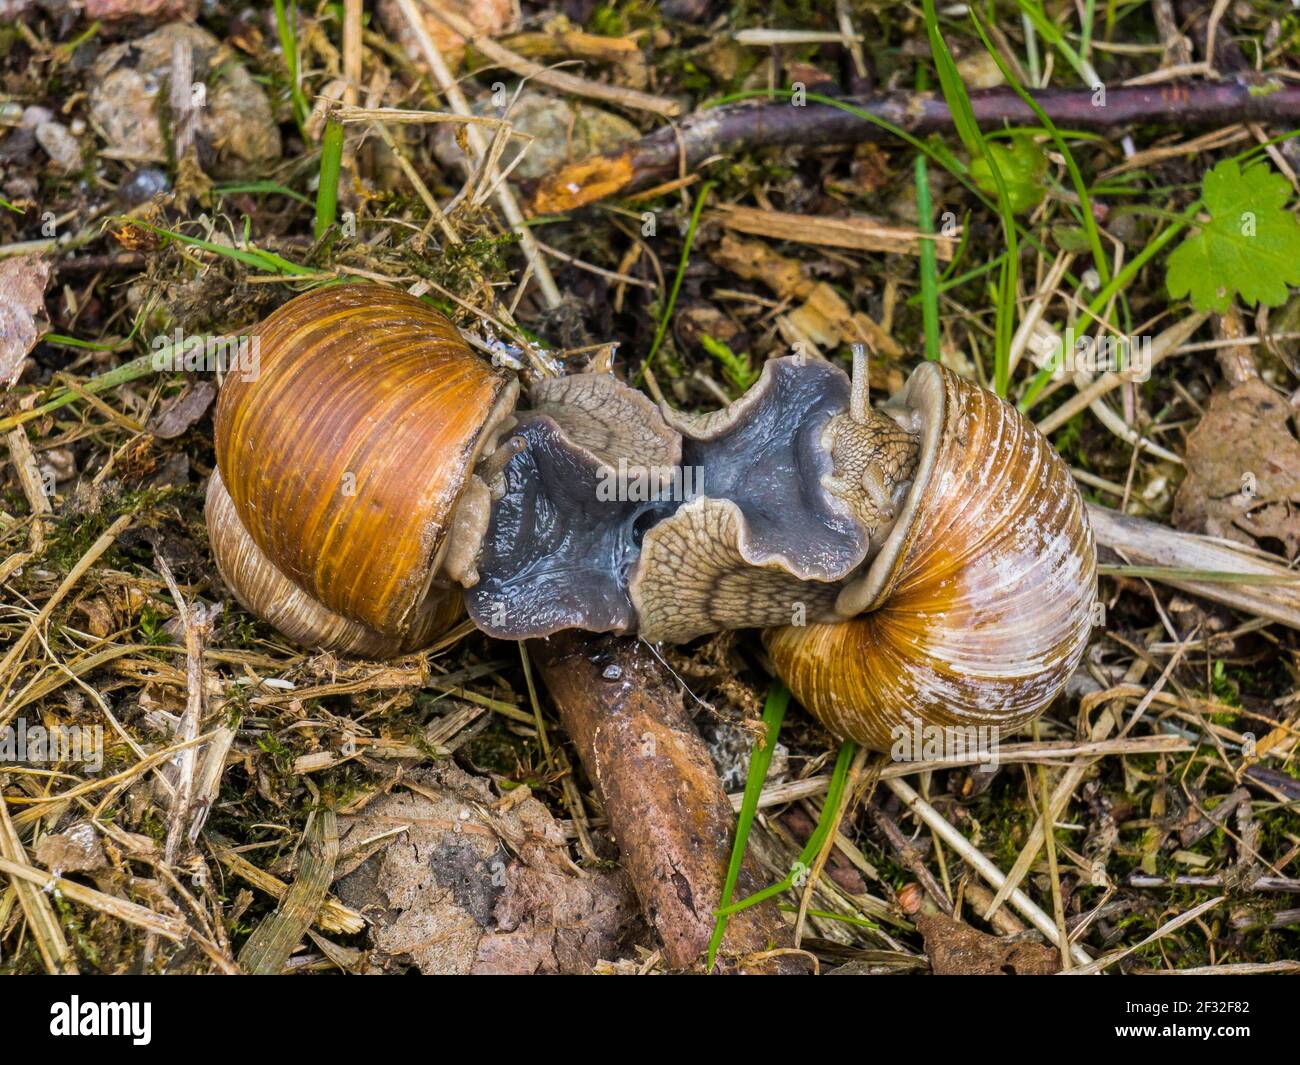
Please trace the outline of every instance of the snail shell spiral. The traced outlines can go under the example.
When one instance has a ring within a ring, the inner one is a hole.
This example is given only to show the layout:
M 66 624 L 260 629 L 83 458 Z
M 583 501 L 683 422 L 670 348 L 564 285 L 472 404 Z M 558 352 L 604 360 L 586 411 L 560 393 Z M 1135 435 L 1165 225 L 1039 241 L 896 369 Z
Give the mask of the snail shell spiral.
M 379 286 L 355 284 L 317 288 L 276 309 L 255 331 L 259 369 L 249 377 L 226 376 L 214 419 L 218 471 L 210 481 L 207 516 L 217 566 L 242 601 L 300 643 L 357 653 L 387 656 L 425 643 L 452 621 L 461 608 L 460 583 L 474 581 L 473 562 L 488 516 L 489 492 L 473 471 L 513 412 L 518 384 L 474 354 L 447 318 L 415 297 Z
M 915 725 L 1019 727 L 1041 713 L 1059 692 L 1085 652 L 1096 588 L 1096 550 L 1083 501 L 1064 462 L 1038 430 L 1010 405 L 936 363 L 919 366 L 901 392 L 878 408 L 921 435 L 921 452 L 915 479 L 896 525 L 864 577 L 842 590 L 837 609 L 857 616 L 845 622 L 766 630 L 764 640 L 777 671 L 800 701 L 834 733 L 878 750 L 889 750 L 902 729 Z

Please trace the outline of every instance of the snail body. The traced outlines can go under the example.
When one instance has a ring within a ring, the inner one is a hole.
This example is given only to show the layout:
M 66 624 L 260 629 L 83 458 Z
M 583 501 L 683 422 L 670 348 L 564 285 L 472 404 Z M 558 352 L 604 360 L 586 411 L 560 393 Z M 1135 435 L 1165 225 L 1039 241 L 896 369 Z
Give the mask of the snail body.
M 417 299 L 369 284 L 317 289 L 281 307 L 259 329 L 261 372 L 254 380 L 226 380 L 216 414 L 217 470 L 210 483 L 207 517 L 218 567 L 242 603 L 299 642 L 378 658 L 426 646 L 465 609 L 479 629 L 505 640 L 542 637 L 566 629 L 636 633 L 653 642 L 680 642 L 721 629 L 760 627 L 775 668 L 805 706 L 837 734 L 883 750 L 900 723 L 1020 725 L 1042 711 L 1061 689 L 1086 647 L 1095 582 L 1095 550 L 1082 501 L 1064 464 L 1034 427 L 1006 403 L 934 363 L 918 367 L 901 393 L 873 410 L 865 401 L 865 373 L 850 376 L 822 359 L 769 359 L 756 386 L 727 408 L 702 417 L 660 408 L 607 373 L 577 374 L 536 384 L 530 410 L 516 410 L 517 384 L 472 353 L 448 320 Z

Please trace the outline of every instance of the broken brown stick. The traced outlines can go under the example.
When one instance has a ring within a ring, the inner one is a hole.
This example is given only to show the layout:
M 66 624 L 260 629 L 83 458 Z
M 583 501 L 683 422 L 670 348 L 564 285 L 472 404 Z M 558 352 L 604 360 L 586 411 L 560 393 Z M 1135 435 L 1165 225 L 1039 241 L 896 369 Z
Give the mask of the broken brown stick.
M 663 943 L 665 963 L 673 969 L 687 969 L 703 961 L 714 926 L 728 864 L 736 818 L 704 745 L 685 711 L 680 691 L 644 643 L 631 637 L 567 633 L 530 644 L 530 651 L 600 799 L 645 913 Z M 773 901 L 742 910 L 730 918 L 717 962 L 747 972 L 776 972 L 771 959 L 747 961 L 746 956 L 791 946 L 790 933 Z M 765 886 L 746 862 L 735 891 L 740 899 Z
M 1123 564 L 1134 567 L 1133 576 L 1155 579 L 1176 589 L 1300 630 L 1300 574 L 1263 552 L 1209 536 L 1179 531 L 1163 524 L 1128 515 L 1094 504 L 1088 504 L 1089 518 L 1105 563 L 1115 556 Z M 1206 573 L 1206 578 L 1198 580 L 1197 573 Z
M 525 210 L 532 215 L 568 211 L 617 194 L 626 194 L 676 178 L 717 153 L 772 146 L 814 146 L 884 139 L 888 131 L 842 107 L 817 103 L 798 106 L 784 100 L 772 103 L 742 103 L 698 111 L 676 125 L 664 127 L 618 150 L 576 161 L 526 186 Z M 1293 122 L 1300 118 L 1300 85 L 1261 83 L 1245 78 L 1221 82 L 1186 81 L 1149 85 L 1044 90 L 1031 95 L 1056 125 L 1072 129 L 1105 130 L 1141 123 L 1177 124 L 1178 128 L 1244 122 Z M 842 98 L 842 102 L 918 137 L 953 129 L 952 117 L 943 98 L 931 93 L 901 92 Z M 1039 125 L 1034 112 L 1008 87 L 970 93 L 976 123 L 985 128 L 1013 125 Z

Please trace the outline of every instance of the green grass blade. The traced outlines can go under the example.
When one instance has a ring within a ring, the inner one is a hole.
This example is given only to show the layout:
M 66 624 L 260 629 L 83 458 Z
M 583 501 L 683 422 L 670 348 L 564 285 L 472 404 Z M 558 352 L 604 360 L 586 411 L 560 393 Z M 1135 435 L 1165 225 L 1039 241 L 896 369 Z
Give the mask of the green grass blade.
M 1090 66 L 1090 62 L 1088 57 L 1091 50 L 1095 18 L 1095 6 L 1096 0 L 1085 0 L 1081 20 L 1081 42 L 1079 52 L 1082 62 Z
M 997 65 L 1007 83 L 1034 113 L 1063 157 L 1075 191 L 1080 200 L 1080 219 L 1097 270 L 1103 284 L 1110 280 L 1109 264 L 1103 250 L 1100 233 L 1096 223 L 1089 192 L 1076 161 L 1064 137 L 1047 114 L 1021 84 L 987 36 L 982 22 L 972 8 L 969 15 L 984 46 Z
M 795 886 L 796 879 L 801 872 L 808 870 L 823 846 L 833 824 L 842 799 L 856 745 L 850 740 L 841 747 L 816 828 L 795 862 L 791 872 L 782 880 L 735 903 L 725 904 L 716 912 L 721 916 L 729 916 L 762 902 Z
M 216 186 L 213 191 L 220 196 L 227 196 L 241 194 L 264 195 L 281 195 L 292 199 L 306 206 L 311 206 L 312 202 L 309 198 L 288 187 L 273 181 L 258 181 L 246 183 Z
M 294 30 L 298 22 L 296 3 L 293 10 L 292 26 L 284 0 L 274 0 L 274 10 L 278 36 L 288 72 L 290 92 L 295 122 L 306 140 L 305 126 L 310 110 L 299 80 L 298 46 Z
M 779 682 L 774 682 L 768 693 L 763 716 L 765 728 L 764 743 L 761 748 L 756 744 L 751 753 L 744 794 L 738 819 L 735 839 L 719 906 L 724 908 L 730 903 L 739 875 L 749 834 L 757 811 L 758 803 L 790 697 L 789 691 Z M 712 971 L 716 956 L 725 932 L 728 916 L 719 912 L 708 948 L 706 971 Z
M 1033 0 L 1016 0 L 1023 14 L 1028 17 L 1040 35 L 1060 52 L 1062 56 L 1087 86 L 1091 88 L 1102 83 L 1093 66 L 1071 46 L 1059 29 L 1045 13 L 1041 5 Z
M 702 186 L 694 204 L 677 270 L 650 349 L 637 376 L 638 382 L 644 373 L 646 367 L 652 363 L 665 336 L 671 320 L 671 316 L 683 281 L 701 213 L 714 183 L 707 180 Z
M 342 124 L 331 119 L 327 123 L 323 134 L 314 225 L 314 238 L 319 241 L 334 222 L 337 208 L 337 198 L 344 139 L 344 129 Z
M 270 252 L 259 249 L 247 250 L 235 248 L 183 234 L 134 219 L 123 218 L 121 220 L 169 239 L 214 253 L 251 267 L 272 272 L 291 275 L 324 273 L 293 262 Z
M 942 93 L 951 113 L 956 131 L 968 153 L 974 158 L 987 155 L 984 136 L 975 119 L 974 113 L 959 72 L 939 29 L 936 10 L 933 0 L 925 0 L 923 7 L 926 30 Z M 990 166 L 996 169 L 991 159 Z
M 923 10 L 927 34 L 941 87 L 960 137 L 973 158 L 982 156 L 987 163 L 998 195 L 997 209 L 1002 223 L 1007 251 L 999 277 L 999 296 L 995 319 L 994 390 L 999 396 L 1006 396 L 1009 383 L 1010 351 L 1015 325 L 1019 256 L 1016 224 L 1007 185 L 994 153 L 989 151 L 984 135 L 976 123 L 972 106 L 954 60 L 940 32 L 934 0 L 924 0 Z
M 1189 225 L 1193 223 L 1203 204 L 1198 200 L 1187 208 L 1177 220 L 1173 221 L 1144 247 L 1108 284 L 1103 286 L 1089 306 L 1090 315 L 1099 315 L 1113 296 L 1130 283 L 1140 270 Z M 1050 380 L 1058 365 L 1061 352 L 1059 348 L 1049 363 L 1040 370 L 1030 382 L 1017 407 L 1027 413 Z
M 925 352 L 927 360 L 936 361 L 940 359 L 940 339 L 939 328 L 937 250 L 933 240 L 921 239 L 919 246 L 919 259 Z M 924 155 L 917 155 L 915 162 L 915 174 L 919 224 L 921 232 L 927 236 L 935 234 L 932 205 L 928 181 L 927 163 Z

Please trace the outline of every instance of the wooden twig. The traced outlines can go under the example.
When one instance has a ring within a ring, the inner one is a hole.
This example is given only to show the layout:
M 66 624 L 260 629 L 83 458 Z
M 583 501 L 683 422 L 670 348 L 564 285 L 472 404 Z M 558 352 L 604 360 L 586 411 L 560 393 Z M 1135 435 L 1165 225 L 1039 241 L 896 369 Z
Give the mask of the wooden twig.
M 598 794 L 645 913 L 664 944 L 664 959 L 674 970 L 692 967 L 703 959 L 713 928 L 726 874 L 736 820 L 705 747 L 685 711 L 679 689 L 644 643 L 629 637 L 568 633 L 529 645 L 533 659 Z M 747 963 L 744 956 L 791 945 L 790 934 L 773 901 L 736 912 L 728 924 L 718 964 L 733 958 L 743 971 L 769 972 L 778 966 L 774 961 Z M 739 899 L 765 886 L 747 862 L 735 892 Z
M 1300 575 L 1259 552 L 1212 537 L 1175 530 L 1167 526 L 1088 503 L 1089 517 L 1098 545 L 1118 553 L 1127 564 L 1156 567 L 1142 574 L 1194 595 L 1295 628 L 1300 628 Z M 1239 574 L 1247 579 L 1258 578 L 1260 583 L 1196 579 L 1193 572 Z
M 770 146 L 816 146 L 884 139 L 888 135 L 882 127 L 839 107 L 815 103 L 800 107 L 784 102 L 730 105 L 697 112 L 674 126 L 663 128 L 619 150 L 573 162 L 527 187 L 525 209 L 532 214 L 563 212 L 612 196 L 637 191 L 671 179 L 715 155 Z M 1107 131 L 1131 124 L 1174 123 L 1180 128 L 1250 121 L 1294 122 L 1300 115 L 1300 85 L 1270 85 L 1267 93 L 1245 79 L 1220 82 L 1175 82 L 1146 86 L 1119 86 L 1106 90 L 1104 106 L 1098 106 L 1093 89 L 1042 90 L 1033 96 L 1057 126 Z M 843 98 L 843 102 L 918 137 L 953 129 L 952 117 L 942 97 L 928 93 L 900 92 Z M 977 123 L 986 128 L 1014 125 L 1039 125 L 1036 115 L 1010 88 L 999 88 L 969 94 Z
M 25 430 L 20 427 L 10 430 L 6 435 L 6 442 L 9 450 L 10 462 L 16 473 L 21 490 L 28 503 L 31 513 L 38 518 L 51 514 L 53 509 L 45 489 L 35 457 Z
M 1204 975 L 1259 975 L 1277 973 L 1291 973 L 1300 972 L 1300 960 L 1280 960 L 1272 962 L 1254 963 L 1249 962 L 1159 970 L 1153 969 L 1133 970 L 1133 975 L 1199 976 Z
M 921 887 L 946 916 L 952 916 L 953 904 L 943 887 L 929 870 L 921 856 L 896 823 L 878 803 L 871 803 L 867 808 L 871 817 L 897 855 L 900 861 L 916 878 Z
M 172 114 L 174 151 L 177 159 L 182 159 L 194 145 L 197 128 L 197 118 L 198 114 L 193 96 L 194 79 L 192 46 L 188 39 L 177 38 L 173 43 L 169 101 Z
M 674 99 L 653 95 L 628 88 L 591 81 L 545 67 L 512 51 L 483 34 L 467 19 L 434 0 L 424 0 L 424 5 L 440 20 L 461 36 L 476 50 L 489 59 L 515 74 L 569 95 L 581 96 L 652 113 L 665 117 L 674 117 L 681 112 L 680 104 Z
M 186 936 L 189 927 L 179 918 L 160 915 L 144 907 L 88 887 L 77 882 L 62 878 L 26 864 L 0 858 L 0 873 L 36 886 L 40 890 L 59 894 L 75 902 L 86 905 L 108 916 L 178 942 Z
M 1159 888 L 1168 888 L 1172 886 L 1195 888 L 1220 888 L 1224 886 L 1224 877 L 1220 874 L 1200 876 L 1196 875 L 1180 875 L 1171 878 L 1144 874 L 1135 872 L 1130 875 L 1127 882 L 1131 887 L 1144 889 Z M 1300 879 L 1270 876 L 1261 876 L 1246 884 L 1237 885 L 1240 890 L 1267 892 L 1300 893 Z
M 206 702 L 202 657 L 207 624 L 195 619 L 165 559 L 160 555 L 155 555 L 156 564 L 177 606 L 178 618 L 182 627 L 187 657 L 187 703 L 174 735 L 178 742 L 185 743 L 198 736 Z M 176 773 L 162 860 L 166 868 L 174 868 L 180 856 L 182 843 L 187 837 L 186 829 L 193 797 L 198 748 L 190 744 L 181 750 L 177 758 Z M 144 953 L 146 968 L 151 963 L 155 945 L 155 938 L 152 934 L 146 938 Z
M 198 736 L 206 703 L 206 696 L 202 660 L 207 624 L 195 619 L 191 608 L 184 598 L 168 565 L 161 555 L 155 555 L 156 563 L 178 608 L 178 615 L 183 631 L 187 660 L 187 702 L 175 733 L 175 741 L 184 744 Z M 178 769 L 174 796 L 164 848 L 164 863 L 173 866 L 179 857 L 181 841 L 187 836 L 186 827 L 193 795 L 198 751 L 194 745 L 183 747 L 178 757 Z
M 1196 744 L 1177 735 L 1158 734 L 1149 736 L 1093 742 L 1057 741 L 1040 743 L 1034 742 L 999 745 L 997 760 L 1001 765 L 1030 762 L 1058 763 L 1062 760 L 1081 756 L 1098 757 L 1107 755 L 1177 753 L 1193 750 Z M 822 794 L 827 791 L 831 778 L 827 773 L 765 787 L 759 801 L 759 808 L 766 808 Z M 977 765 L 989 761 L 986 755 L 963 758 L 919 760 L 886 765 L 881 772 L 881 779 L 896 779 L 933 771 Z M 738 810 L 744 796 L 738 792 L 729 796 L 733 808 Z M 1144 689 L 1135 689 L 1137 695 Z
M 808 244 L 871 251 L 918 255 L 922 241 L 929 240 L 935 245 L 937 259 L 951 260 L 955 246 L 955 238 L 947 236 L 928 237 L 915 228 L 890 226 L 865 217 L 829 218 L 731 205 L 724 205 L 709 212 L 710 217 L 715 218 L 726 228 L 753 235 Z
M 1179 347 L 1199 329 L 1209 315 L 1197 312 L 1181 320 L 1163 332 L 1152 342 L 1149 365 L 1118 372 L 1108 370 L 1092 381 L 1086 371 L 1075 371 L 1075 382 L 1079 389 L 1078 393 L 1040 421 L 1037 427 L 1048 436 L 1084 409 L 1090 407 L 1096 408 L 1103 396 L 1126 383 L 1138 379 L 1135 374 L 1141 371 L 1149 373 L 1152 368 L 1171 355 L 1179 353 Z
M 398 0 L 400 9 L 419 45 L 423 57 L 439 90 L 446 99 L 451 110 L 463 116 L 473 115 L 468 102 L 433 41 L 413 0 Z M 521 249 L 527 257 L 546 305 L 552 309 L 561 303 L 560 293 L 530 230 L 524 223 L 524 217 L 512 190 L 505 182 L 497 182 L 495 188 L 497 201 L 507 222 L 518 237 Z M 470 154 L 475 162 L 487 160 L 488 147 L 478 126 L 471 122 L 463 127 Z M 485 177 L 489 184 L 496 182 L 497 175 L 495 165 L 488 165 Z M 544 366 L 538 369 L 544 373 L 552 372 Z M 474 165 L 467 160 L 467 167 Z
M 362 78 L 362 61 L 363 55 L 362 42 L 363 0 L 345 0 L 344 9 L 343 48 L 343 72 L 346 83 L 343 95 L 344 104 L 355 106 L 358 102 Z

